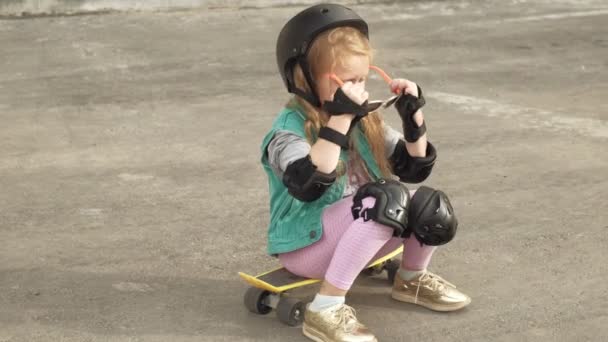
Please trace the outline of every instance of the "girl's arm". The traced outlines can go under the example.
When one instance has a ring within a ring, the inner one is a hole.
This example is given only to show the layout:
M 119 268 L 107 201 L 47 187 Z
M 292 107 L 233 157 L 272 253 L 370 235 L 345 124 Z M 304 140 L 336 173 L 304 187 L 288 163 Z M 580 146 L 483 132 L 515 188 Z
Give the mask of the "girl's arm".
M 331 142 L 324 139 L 318 139 L 312 146 L 310 153 L 311 160 L 316 167 L 318 171 L 328 174 L 332 172 L 336 169 L 339 159 L 341 147 Z M 350 127 L 351 122 L 353 119 L 353 115 L 341 115 L 337 116 L 331 116 L 326 126 L 335 130 L 343 134 L 347 133 Z
M 425 157 L 427 148 L 427 136 L 426 132 L 415 142 L 405 142 L 406 147 L 408 152 L 410 156 L 415 157 Z M 423 114 L 421 110 L 418 110 L 413 118 L 417 125 L 420 126 L 423 124 L 424 120 Z
M 362 104 L 368 99 L 369 95 L 365 90 L 362 82 L 355 84 L 349 81 L 341 84 L 336 90 L 331 102 L 325 103 L 323 107 L 327 104 L 332 105 L 332 110 L 337 110 L 337 112 L 331 115 L 326 126 L 344 135 L 348 133 L 351 124 L 354 119 L 358 109 L 362 109 Z M 336 169 L 339 159 L 341 147 L 337 144 L 324 139 L 318 139 L 312 147 L 310 154 L 312 162 L 316 166 L 318 171 L 325 173 L 333 172 Z M 354 109 L 354 112 L 348 111 L 348 109 Z
M 410 155 L 415 156 L 424 157 L 427 145 L 426 127 L 424 123 L 424 118 L 421 109 L 425 102 L 421 89 L 416 83 L 405 79 L 393 79 L 390 84 L 391 90 L 396 94 L 404 93 L 396 102 L 395 106 L 402 120 L 407 149 Z
M 282 179 L 290 194 L 299 200 L 308 202 L 313 201 L 320 197 L 324 192 L 335 180 L 335 171 L 339 158 L 340 150 L 339 146 L 323 139 L 318 139 L 316 143 L 310 146 L 306 139 L 288 131 L 278 131 L 270 142 L 267 149 L 269 164 L 277 176 Z M 348 115 L 340 115 L 330 119 L 327 126 L 339 132 L 346 133 L 349 129 L 352 116 Z
M 409 143 L 404 140 L 404 135 L 384 122 L 385 154 L 393 167 L 394 174 L 398 176 L 402 182 L 409 183 L 419 183 L 425 180 L 430 174 L 433 168 L 436 157 L 436 152 L 434 147 L 430 142 L 426 141 L 426 135 L 424 135 L 425 139 L 425 149 L 421 151 L 418 149 L 421 148 L 420 141 L 422 137 L 415 143 Z M 417 150 L 411 152 L 412 147 Z

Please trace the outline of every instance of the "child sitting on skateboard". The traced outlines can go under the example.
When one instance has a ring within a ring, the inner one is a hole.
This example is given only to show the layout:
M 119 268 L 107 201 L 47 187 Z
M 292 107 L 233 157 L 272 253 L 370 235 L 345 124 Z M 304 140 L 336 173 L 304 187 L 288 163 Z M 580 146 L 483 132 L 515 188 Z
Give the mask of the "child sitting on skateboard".
M 288 91 L 296 95 L 278 115 L 262 144 L 262 163 L 268 176 L 270 195 L 270 222 L 268 234 L 268 253 L 277 256 L 284 267 L 291 272 L 304 277 L 324 279 L 319 292 L 307 307 L 302 332 L 314 341 L 376 341 L 374 335 L 358 321 L 352 308 L 345 304 L 345 296 L 360 272 L 372 261 L 404 245 L 404 254 L 392 290 L 392 299 L 417 304 L 438 311 L 453 311 L 467 306 L 472 300 L 442 278 L 428 271 L 427 266 L 436 247 L 450 241 L 456 233 L 457 221 L 447 196 L 439 190 L 424 186 L 409 191 L 403 183 L 420 183 L 430 175 L 436 158 L 435 147 L 427 140 L 426 129 L 421 109 L 425 103 L 420 87 L 406 79 L 392 79 L 383 74 L 396 98 L 383 105 L 394 105 L 402 121 L 403 134 L 388 126 L 377 111 L 379 104 L 370 102 L 365 86 L 369 70 L 383 71 L 373 65 L 367 23 L 349 8 L 333 4 L 322 4 L 308 8 L 289 20 L 280 32 L 276 51 L 279 70 Z

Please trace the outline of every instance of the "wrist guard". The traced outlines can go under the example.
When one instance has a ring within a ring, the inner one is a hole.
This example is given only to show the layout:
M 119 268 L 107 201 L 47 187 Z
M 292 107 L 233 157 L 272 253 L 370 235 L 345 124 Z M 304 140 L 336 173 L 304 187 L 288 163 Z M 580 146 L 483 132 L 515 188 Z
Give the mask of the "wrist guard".
M 395 103 L 395 106 L 402 120 L 403 131 L 406 142 L 416 142 L 426 131 L 426 126 L 424 120 L 421 126 L 418 126 L 413 118 L 417 111 L 423 107 L 426 102 L 423 96 L 421 88 L 418 85 L 418 97 L 412 95 L 408 93 L 404 93 Z
M 355 118 L 362 117 L 366 116 L 368 114 L 367 105 L 368 101 L 367 100 L 360 105 L 351 100 L 339 87 L 334 95 L 333 101 L 325 101 L 322 107 L 328 114 L 333 115 L 351 114 L 355 115 Z
M 344 149 L 348 149 L 349 145 L 348 146 L 349 141 L 348 136 L 341 133 L 329 127 L 324 126 L 320 129 L 318 137 L 322 138 L 335 144 L 339 146 Z

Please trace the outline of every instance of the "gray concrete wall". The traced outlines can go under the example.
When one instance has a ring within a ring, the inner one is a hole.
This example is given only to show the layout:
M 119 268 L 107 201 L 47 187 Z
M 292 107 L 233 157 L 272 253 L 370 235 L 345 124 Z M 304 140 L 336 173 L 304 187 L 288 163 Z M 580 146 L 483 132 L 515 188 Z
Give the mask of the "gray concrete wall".
M 210 0 L 0 0 L 0 15 L 7 16 L 19 16 L 53 14 L 68 14 L 107 11 L 148 10 L 161 10 L 193 8 L 198 8 L 207 9 L 211 8 L 260 7 L 259 8 L 297 5 L 306 5 L 321 2 L 320 0 Z M 346 4 L 359 4 L 381 2 L 388 2 L 385 0 L 334 0 L 331 2 Z

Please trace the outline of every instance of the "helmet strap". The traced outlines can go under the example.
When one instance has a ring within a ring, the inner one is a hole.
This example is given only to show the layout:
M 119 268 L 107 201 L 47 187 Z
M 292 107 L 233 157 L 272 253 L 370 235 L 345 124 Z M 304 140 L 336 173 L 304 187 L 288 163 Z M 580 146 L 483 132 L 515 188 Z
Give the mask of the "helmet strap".
M 296 87 L 295 86 L 295 81 L 294 84 L 293 93 L 301 97 L 315 107 L 321 107 L 321 102 L 318 96 L 315 91 L 316 85 L 312 77 L 309 64 L 308 64 L 306 56 L 303 56 L 297 59 L 300 66 L 305 77 L 307 83 L 310 89 L 310 93 L 304 91 Z

